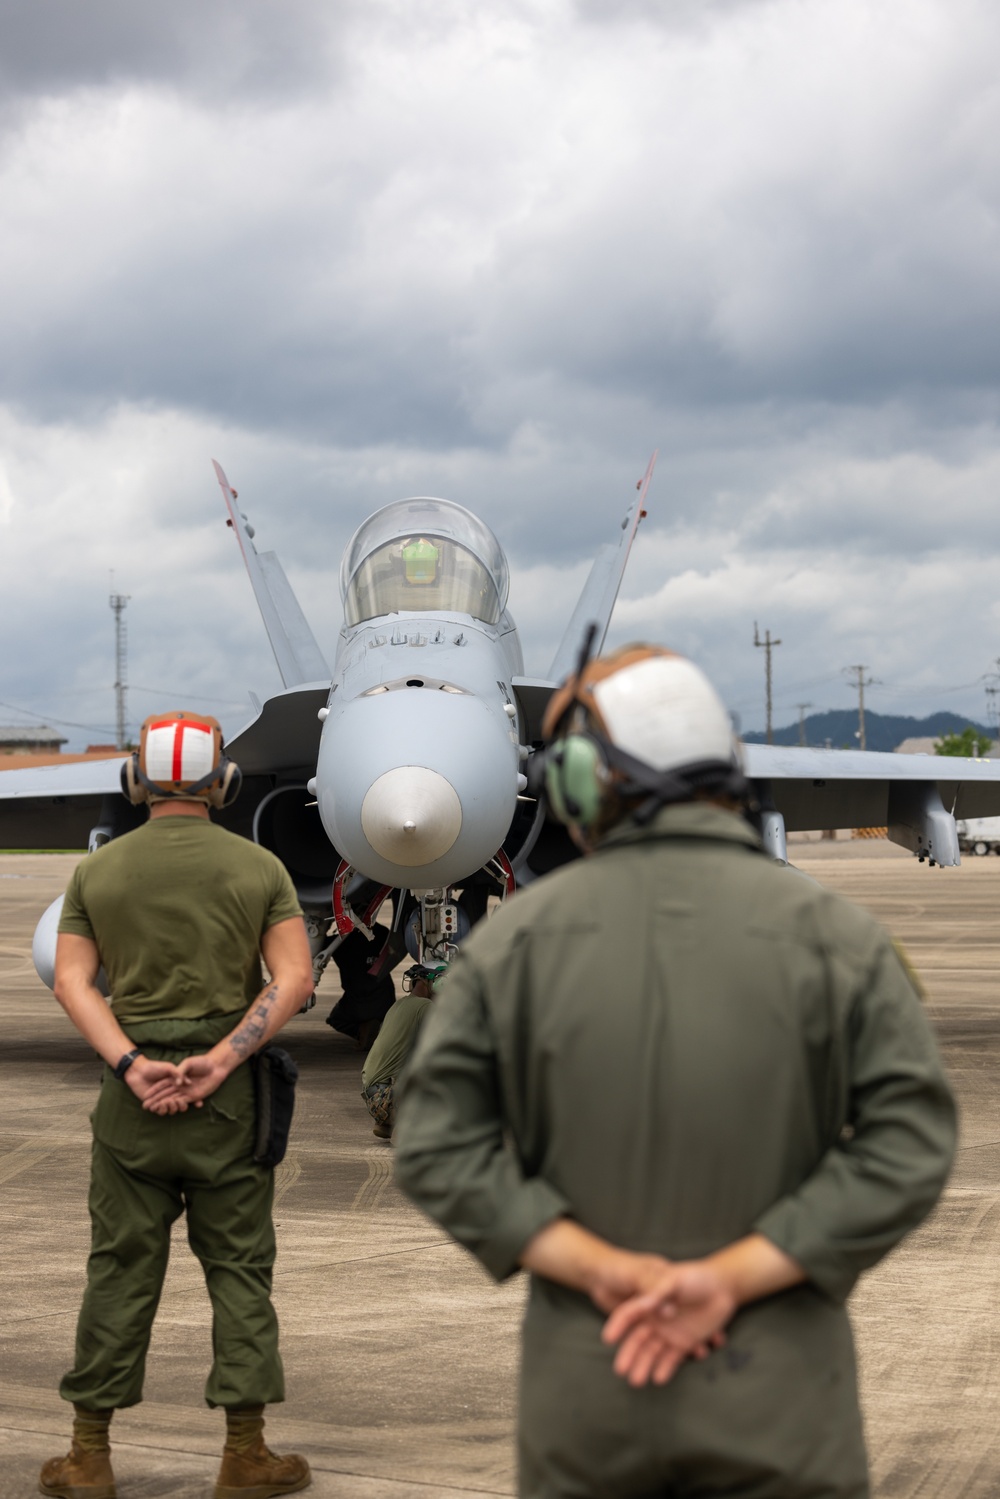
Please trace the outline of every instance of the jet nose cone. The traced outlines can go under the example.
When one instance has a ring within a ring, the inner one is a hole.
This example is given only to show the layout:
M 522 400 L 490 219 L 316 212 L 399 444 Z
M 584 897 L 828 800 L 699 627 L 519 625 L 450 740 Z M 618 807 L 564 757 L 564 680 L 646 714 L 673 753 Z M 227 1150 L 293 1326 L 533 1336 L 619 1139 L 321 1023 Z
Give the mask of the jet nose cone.
M 445 777 L 430 769 L 418 766 L 405 766 L 389 770 L 375 780 L 364 797 L 361 812 L 362 828 L 371 848 L 384 858 L 405 868 L 426 865 L 440 858 L 452 848 L 462 828 L 462 806 L 456 791 Z

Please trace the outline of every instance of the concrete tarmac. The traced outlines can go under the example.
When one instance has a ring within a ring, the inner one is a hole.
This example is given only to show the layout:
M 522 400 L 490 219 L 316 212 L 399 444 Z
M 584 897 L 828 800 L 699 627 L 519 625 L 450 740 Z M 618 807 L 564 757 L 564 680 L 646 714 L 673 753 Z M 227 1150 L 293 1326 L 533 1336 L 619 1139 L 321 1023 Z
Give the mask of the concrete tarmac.
M 391 1180 L 391 1148 L 374 1141 L 360 1095 L 360 1054 L 322 1023 L 339 990 L 328 976 L 315 1011 L 292 1022 L 283 1035 L 302 1071 L 293 1146 L 277 1174 L 279 1255 L 275 1289 L 288 1382 L 288 1403 L 269 1412 L 268 1437 L 277 1450 L 303 1450 L 312 1464 L 316 1499 L 449 1499 L 514 1493 L 513 1429 L 518 1331 L 524 1288 L 519 1280 L 499 1288 L 402 1197 Z M 999 939 L 994 914 L 1000 902 L 1000 859 L 968 859 L 959 871 L 932 870 L 884 843 L 796 844 L 791 855 L 803 870 L 870 908 L 905 945 L 928 991 L 928 1005 L 962 1103 L 962 1146 L 955 1174 L 935 1217 L 862 1282 L 853 1303 L 875 1493 L 885 1499 L 984 1499 L 1000 1492 L 1000 1439 L 995 1418 L 1000 1389 L 993 1348 L 1000 1334 L 1000 1126 L 996 1106 L 1000 1057 Z M 36 918 L 69 878 L 73 856 L 0 856 L 0 1172 L 4 1203 L 0 1298 L 0 1499 L 33 1494 L 41 1460 L 67 1448 L 68 1413 L 55 1388 L 69 1362 L 89 1237 L 86 1205 L 89 1129 L 99 1065 L 34 974 L 29 947 Z M 116 1415 L 113 1431 L 119 1499 L 201 1499 L 211 1492 L 221 1444 L 222 1415 L 206 1410 L 202 1392 L 210 1358 L 208 1302 L 180 1226 L 150 1354 L 144 1404 Z

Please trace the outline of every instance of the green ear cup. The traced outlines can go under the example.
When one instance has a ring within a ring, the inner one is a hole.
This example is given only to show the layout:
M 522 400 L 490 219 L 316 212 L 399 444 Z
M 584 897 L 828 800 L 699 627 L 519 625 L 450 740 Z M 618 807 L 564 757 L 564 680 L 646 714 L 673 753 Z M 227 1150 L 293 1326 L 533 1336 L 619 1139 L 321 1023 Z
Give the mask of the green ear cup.
M 551 809 L 556 818 L 566 824 L 572 823 L 586 827 L 596 820 L 601 807 L 603 783 L 606 776 L 606 766 L 596 741 L 582 735 L 570 735 L 564 739 L 554 742 L 547 752 L 546 789 Z

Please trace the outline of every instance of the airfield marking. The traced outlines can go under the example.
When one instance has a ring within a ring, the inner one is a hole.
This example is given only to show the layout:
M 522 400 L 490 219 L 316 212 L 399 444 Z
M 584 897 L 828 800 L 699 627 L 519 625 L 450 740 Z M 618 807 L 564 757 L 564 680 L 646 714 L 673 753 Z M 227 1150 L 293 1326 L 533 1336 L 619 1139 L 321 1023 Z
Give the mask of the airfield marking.
M 392 1168 L 391 1147 L 371 1147 L 373 1152 L 368 1159 L 368 1177 L 359 1189 L 348 1211 L 353 1212 L 377 1208 L 387 1187 L 391 1185 L 393 1177 Z
M 29 971 L 34 972 L 30 947 L 0 946 L 0 968 L 7 977 L 16 977 Z
M 302 1165 L 297 1153 L 290 1153 L 274 1170 L 275 1182 L 273 1200 L 273 1207 L 277 1206 L 281 1199 L 288 1193 L 298 1180 L 302 1173 Z

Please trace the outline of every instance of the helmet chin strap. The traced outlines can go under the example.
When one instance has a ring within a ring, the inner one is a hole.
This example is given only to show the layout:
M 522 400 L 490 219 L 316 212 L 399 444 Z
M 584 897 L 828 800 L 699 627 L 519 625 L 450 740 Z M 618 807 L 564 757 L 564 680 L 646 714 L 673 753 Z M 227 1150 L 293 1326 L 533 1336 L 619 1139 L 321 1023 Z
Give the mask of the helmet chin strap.
M 224 773 L 224 764 L 216 767 L 208 774 L 182 791 L 175 791 L 165 788 L 153 781 L 138 767 L 133 768 L 136 779 L 150 792 L 151 796 L 161 800 L 203 800 L 203 795 Z
M 636 798 L 648 793 L 632 814 L 632 820 L 640 826 L 647 824 L 661 807 L 692 799 L 699 791 L 730 797 L 734 800 L 746 802 L 752 798 L 752 788 L 741 770 L 736 764 L 715 759 L 705 759 L 665 772 L 660 772 L 599 735 L 601 745 L 609 764 L 629 778 L 615 787 L 617 795 L 626 799 Z

